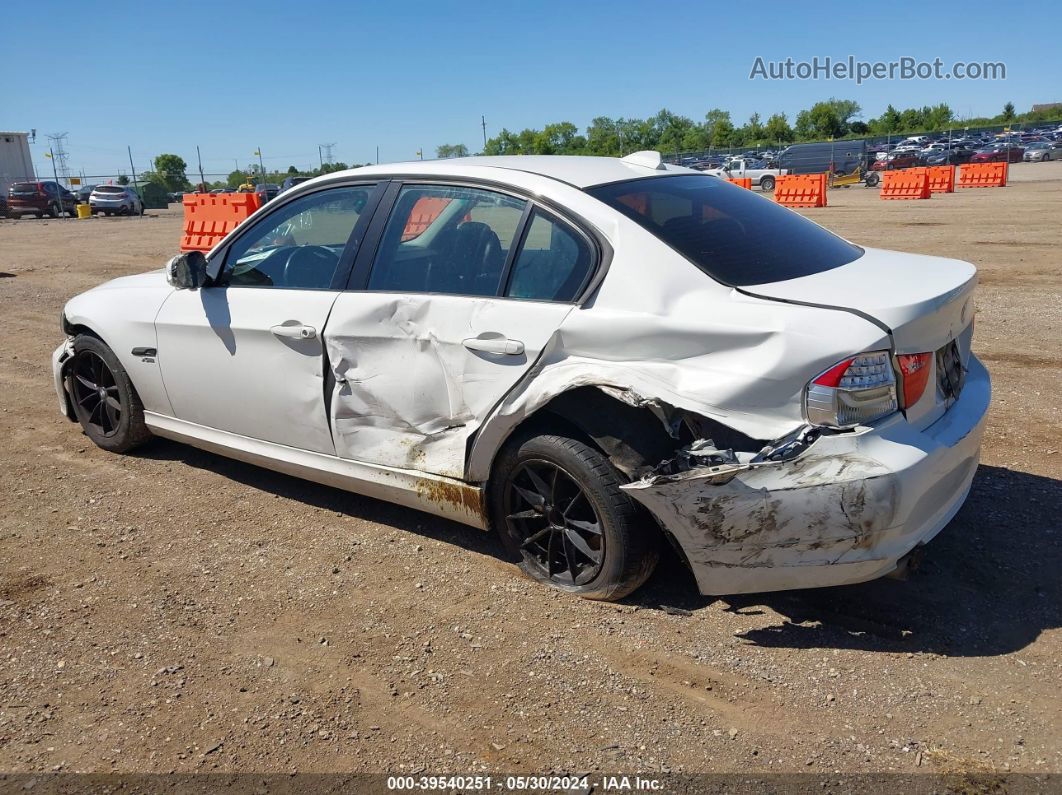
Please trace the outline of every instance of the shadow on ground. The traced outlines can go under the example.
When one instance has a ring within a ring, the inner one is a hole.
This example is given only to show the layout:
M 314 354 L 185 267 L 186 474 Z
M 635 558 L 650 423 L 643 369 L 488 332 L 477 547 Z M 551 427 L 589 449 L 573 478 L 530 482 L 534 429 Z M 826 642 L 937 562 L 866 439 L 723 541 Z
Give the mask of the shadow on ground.
M 989 656 L 1021 650 L 1046 630 L 1062 626 L 1062 481 L 982 464 L 977 473 L 968 500 L 954 520 L 926 548 L 920 567 L 905 580 L 883 579 L 852 586 L 717 598 L 698 595 L 694 580 L 674 551 L 666 550 L 653 579 L 626 601 L 631 605 L 693 615 L 711 606 L 745 614 L 763 614 L 766 607 L 784 617 L 781 623 L 747 632 L 742 637 L 757 646 L 801 648 L 842 648 L 889 652 L 930 652 L 948 656 Z M 508 559 L 496 535 L 417 511 L 320 485 L 160 439 L 138 453 L 145 458 L 181 462 L 270 493 L 341 514 L 384 524 L 504 560 Z

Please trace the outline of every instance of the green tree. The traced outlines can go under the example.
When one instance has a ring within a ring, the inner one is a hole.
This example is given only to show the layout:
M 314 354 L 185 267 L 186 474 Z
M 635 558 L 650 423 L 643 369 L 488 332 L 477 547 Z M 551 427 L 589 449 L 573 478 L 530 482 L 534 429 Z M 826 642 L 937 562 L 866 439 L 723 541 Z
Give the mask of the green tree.
M 191 186 L 186 174 L 187 164 L 182 158 L 174 154 L 159 154 L 153 162 L 155 172 L 159 181 L 164 185 L 169 192 L 188 190 Z
M 441 159 L 448 158 L 463 157 L 467 157 L 469 153 L 467 147 L 463 144 L 444 144 L 436 147 L 436 156 Z
M 721 147 L 730 147 L 734 129 L 729 112 L 714 107 L 705 114 L 705 132 L 707 140 L 710 146 Z
M 788 122 L 786 115 L 783 113 L 776 113 L 769 117 L 764 127 L 764 134 L 767 140 L 773 143 L 783 143 L 792 141 L 794 137 L 794 133 Z
M 224 186 L 230 188 L 236 188 L 247 181 L 249 175 L 244 171 L 238 169 L 229 173 L 226 179 Z
M 122 185 L 129 185 L 130 181 L 129 177 L 124 174 L 119 174 L 116 180 L 117 184 Z
M 1015 110 L 1015 105 L 1011 102 L 1007 102 L 1004 106 L 1000 117 L 1001 121 L 1008 122 L 1014 120 L 1016 115 Z
M 290 165 L 286 173 L 293 176 L 299 174 L 299 170 L 293 165 Z

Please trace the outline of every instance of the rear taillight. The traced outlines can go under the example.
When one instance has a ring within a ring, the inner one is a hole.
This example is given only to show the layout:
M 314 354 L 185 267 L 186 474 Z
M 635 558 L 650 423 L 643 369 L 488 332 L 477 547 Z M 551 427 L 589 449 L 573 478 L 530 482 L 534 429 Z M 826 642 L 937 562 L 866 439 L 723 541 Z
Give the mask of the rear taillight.
M 897 361 L 902 377 L 903 408 L 910 408 L 922 397 L 929 379 L 931 358 L 931 353 L 897 355 Z
M 838 428 L 849 427 L 870 422 L 897 410 L 896 383 L 888 352 L 878 351 L 858 354 L 842 361 L 823 372 L 807 385 L 805 400 L 807 419 L 812 424 Z

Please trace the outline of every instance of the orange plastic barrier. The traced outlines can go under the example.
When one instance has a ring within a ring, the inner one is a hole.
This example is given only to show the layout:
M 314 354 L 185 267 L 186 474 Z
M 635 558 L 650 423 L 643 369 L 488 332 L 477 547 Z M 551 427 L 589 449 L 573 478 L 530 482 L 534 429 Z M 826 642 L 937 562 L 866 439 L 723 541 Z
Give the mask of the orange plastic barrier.
M 205 193 L 185 194 L 183 198 L 184 218 L 184 226 L 180 249 L 184 251 L 192 250 L 209 251 L 226 235 L 261 206 L 261 197 L 256 193 L 225 193 L 221 194 Z
M 827 183 L 825 172 L 820 174 L 794 175 L 781 175 L 777 177 L 774 195 L 775 202 L 788 207 L 827 207 L 826 187 Z
M 451 201 L 451 198 L 423 196 L 418 198 L 410 212 L 401 239 L 403 243 L 418 236 L 431 225 Z
M 914 168 L 896 171 L 886 171 L 883 176 L 880 197 L 884 199 L 928 199 L 931 195 L 929 188 L 929 175 L 926 168 Z
M 941 192 L 950 193 L 954 192 L 955 188 L 955 167 L 952 165 L 944 165 L 940 166 L 933 166 L 928 168 L 929 182 L 929 188 L 931 193 Z
M 730 183 L 738 185 L 743 188 L 751 190 L 752 188 L 752 179 L 748 177 L 741 177 L 737 178 L 727 178 L 726 181 Z
M 1008 170 L 1008 162 L 991 162 L 989 163 L 968 163 L 960 166 L 958 187 L 963 188 L 990 187 L 1003 187 L 1007 186 Z

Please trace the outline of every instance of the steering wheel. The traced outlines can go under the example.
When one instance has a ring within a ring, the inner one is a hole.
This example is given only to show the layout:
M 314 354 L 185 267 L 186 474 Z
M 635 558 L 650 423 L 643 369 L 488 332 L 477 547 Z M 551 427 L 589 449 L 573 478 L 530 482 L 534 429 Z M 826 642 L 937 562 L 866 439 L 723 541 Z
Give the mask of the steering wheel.
M 291 252 L 284 266 L 284 286 L 289 287 L 314 288 L 326 288 L 330 286 L 339 258 L 331 249 L 318 245 L 296 246 Z

